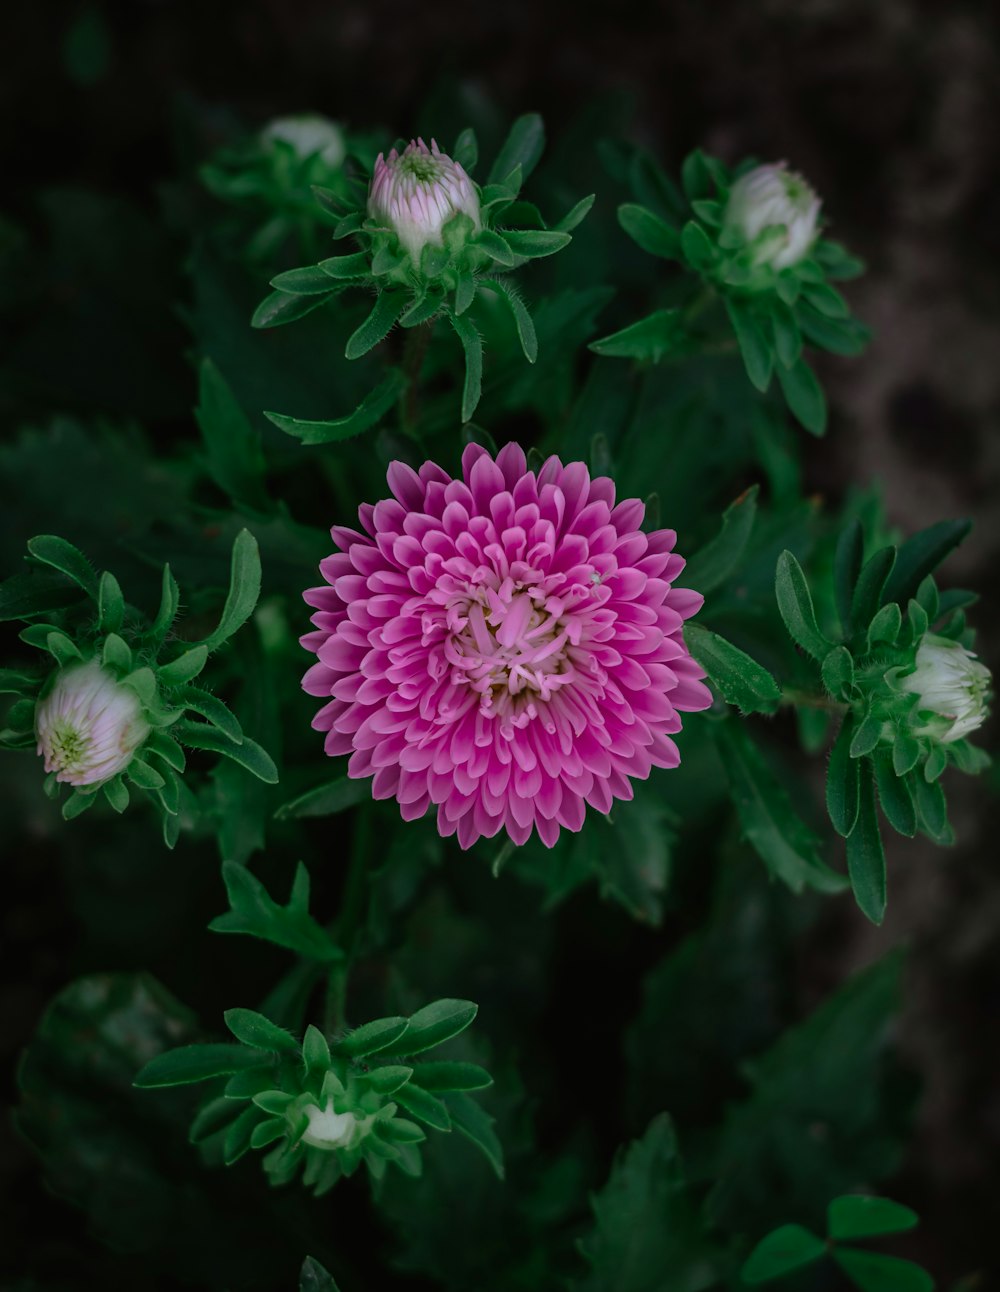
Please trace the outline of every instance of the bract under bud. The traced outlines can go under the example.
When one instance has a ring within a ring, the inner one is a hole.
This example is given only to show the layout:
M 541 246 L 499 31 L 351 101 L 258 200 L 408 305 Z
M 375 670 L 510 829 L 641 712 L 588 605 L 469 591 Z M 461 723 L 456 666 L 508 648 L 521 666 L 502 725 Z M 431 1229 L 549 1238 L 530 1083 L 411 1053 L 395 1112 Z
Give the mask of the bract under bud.
M 288 144 L 301 161 L 317 155 L 329 168 L 337 168 L 342 164 L 346 155 L 346 147 L 343 133 L 337 124 L 318 114 L 303 114 L 274 119 L 261 131 L 261 141 L 266 144 L 276 141 Z
M 45 771 L 55 774 L 56 780 L 75 786 L 98 785 L 125 769 L 150 732 L 149 724 L 144 720 L 141 702 L 132 690 L 122 685 L 95 660 L 60 670 L 52 689 L 37 706 L 35 723 L 38 753 L 45 758 Z
M 409 254 L 415 267 L 419 267 L 420 253 L 425 245 L 443 245 L 442 227 L 459 212 L 469 217 L 477 233 L 482 227 L 478 192 L 462 166 L 440 151 L 434 139 L 429 149 L 422 139 L 411 141 L 400 155 L 394 148 L 387 157 L 380 153 L 375 165 L 368 198 L 368 217 L 391 229 Z
M 731 189 L 725 214 L 726 227 L 738 231 L 747 243 L 755 243 L 754 265 L 768 265 L 777 272 L 796 264 L 807 255 L 817 236 L 821 202 L 809 184 L 799 175 L 789 171 L 783 163 L 762 165 L 740 177 Z
M 918 715 L 923 715 L 922 724 L 913 728 L 913 735 L 934 737 L 942 743 L 950 743 L 968 736 L 982 725 L 988 715 L 988 702 L 991 686 L 991 673 L 973 653 L 956 641 L 926 633 L 916 654 L 916 670 L 903 679 L 905 689 L 919 696 Z

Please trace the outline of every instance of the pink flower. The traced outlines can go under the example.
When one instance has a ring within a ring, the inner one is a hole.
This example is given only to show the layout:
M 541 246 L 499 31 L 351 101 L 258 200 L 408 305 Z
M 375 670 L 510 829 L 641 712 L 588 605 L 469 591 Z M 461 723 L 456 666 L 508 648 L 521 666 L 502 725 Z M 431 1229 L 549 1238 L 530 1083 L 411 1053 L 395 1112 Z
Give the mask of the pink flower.
M 706 709 L 712 698 L 682 638 L 682 623 L 703 604 L 699 593 L 671 586 L 686 563 L 672 551 L 676 536 L 669 530 L 641 533 L 644 505 L 633 498 L 615 505 L 615 484 L 605 476 L 592 480 L 584 463 L 548 458 L 537 475 L 527 469 L 523 450 L 511 442 L 494 459 L 479 445 L 465 448 L 460 481 L 429 461 L 417 472 L 398 461 L 389 465 L 388 482 L 394 498 L 358 509 L 363 533 L 336 526 L 331 533 L 341 551 L 320 563 L 326 584 L 305 593 L 317 629 L 301 639 L 319 658 L 303 679 L 304 690 L 327 701 L 313 720 L 330 755 L 350 754 L 349 776 L 372 777 L 375 799 L 398 798 L 403 819 L 416 819 L 434 803 L 441 835 L 456 834 L 463 849 L 504 829 L 517 845 L 526 842 L 534 825 L 546 846 L 555 844 L 561 827 L 580 831 L 587 804 L 606 814 L 615 799 L 632 799 L 631 778 L 646 779 L 652 767 L 676 767 L 680 712 Z

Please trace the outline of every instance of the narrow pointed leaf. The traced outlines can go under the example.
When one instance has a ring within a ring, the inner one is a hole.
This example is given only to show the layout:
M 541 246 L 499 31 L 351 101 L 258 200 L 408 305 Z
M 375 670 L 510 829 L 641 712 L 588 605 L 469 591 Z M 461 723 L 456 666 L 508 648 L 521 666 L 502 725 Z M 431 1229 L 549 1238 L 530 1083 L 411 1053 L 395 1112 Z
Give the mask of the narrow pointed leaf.
M 265 410 L 264 415 L 281 430 L 301 441 L 306 446 L 347 440 L 375 427 L 395 404 L 406 383 L 399 369 L 392 369 L 387 377 L 365 397 L 355 411 L 339 419 L 327 420 L 304 420 Z

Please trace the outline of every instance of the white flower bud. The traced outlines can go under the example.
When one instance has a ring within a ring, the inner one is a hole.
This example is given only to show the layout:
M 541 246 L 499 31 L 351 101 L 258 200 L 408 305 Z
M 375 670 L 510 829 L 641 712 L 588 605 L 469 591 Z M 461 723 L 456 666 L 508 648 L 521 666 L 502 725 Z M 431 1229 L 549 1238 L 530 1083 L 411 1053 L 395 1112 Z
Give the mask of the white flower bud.
M 926 634 L 916 652 L 916 670 L 902 680 L 906 689 L 919 695 L 919 709 L 932 712 L 938 718 L 913 729 L 913 734 L 920 736 L 934 736 L 944 744 L 964 738 L 979 728 L 987 717 L 991 678 L 990 671 L 970 651 L 954 640 Z
M 755 242 L 770 229 L 773 235 L 762 239 L 754 261 L 758 265 L 767 265 L 777 271 L 796 264 L 807 255 L 816 238 L 821 201 L 802 176 L 790 172 L 783 164 L 763 165 L 740 177 L 731 189 L 725 215 L 726 227 L 737 230 L 748 243 Z
M 313 1147 L 328 1150 L 352 1147 L 367 1134 L 375 1116 L 358 1118 L 351 1112 L 337 1113 L 334 1109 L 332 1100 L 328 1100 L 324 1109 L 314 1105 L 307 1105 L 304 1110 L 309 1125 L 302 1135 L 302 1142 Z
M 478 193 L 462 166 L 440 151 L 434 139 L 429 150 L 421 138 L 411 142 L 400 155 L 394 148 L 386 158 L 380 153 L 375 165 L 368 198 L 368 216 L 393 230 L 417 267 L 422 249 L 427 244 L 442 245 L 442 228 L 457 212 L 464 212 L 472 221 L 476 232 L 482 227 Z
M 109 779 L 127 767 L 136 751 L 149 734 L 150 728 L 143 716 L 141 703 L 133 691 L 123 686 L 95 660 L 62 669 L 50 692 L 37 706 L 35 723 L 38 753 L 44 757 L 45 772 L 55 773 L 57 781 L 77 786 L 98 784 Z
M 269 123 L 261 133 L 261 140 L 265 145 L 277 140 L 289 145 L 301 161 L 317 155 L 331 169 L 339 168 L 345 159 L 346 149 L 343 133 L 337 124 L 318 114 L 303 114 L 279 118 Z

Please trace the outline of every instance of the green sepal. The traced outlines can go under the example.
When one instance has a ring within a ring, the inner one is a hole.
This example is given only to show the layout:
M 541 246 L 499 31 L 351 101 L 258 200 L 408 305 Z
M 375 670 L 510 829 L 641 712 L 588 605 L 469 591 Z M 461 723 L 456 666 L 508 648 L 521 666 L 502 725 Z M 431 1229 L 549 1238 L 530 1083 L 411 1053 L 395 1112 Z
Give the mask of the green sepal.
M 134 756 L 123 773 L 139 788 L 152 791 L 161 788 L 164 783 L 164 777 L 149 764 L 139 757 Z
M 53 657 L 61 668 L 65 668 L 80 662 L 83 658 L 80 650 L 74 641 L 61 631 L 57 630 L 46 633 L 45 648 Z
M 131 671 L 133 659 L 132 650 L 124 640 L 115 632 L 110 632 L 105 639 L 101 656 L 103 665 L 123 674 Z
M 119 775 L 103 784 L 102 789 L 105 797 L 109 804 L 116 813 L 120 814 L 124 812 L 128 806 L 130 797 L 128 789 Z
M 109 633 L 117 633 L 121 627 L 124 620 L 125 608 L 124 598 L 118 581 L 110 571 L 104 571 L 100 578 L 98 590 L 98 621 L 100 630 Z

